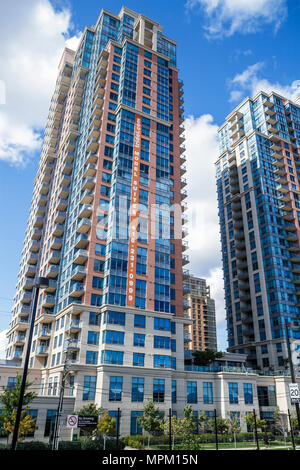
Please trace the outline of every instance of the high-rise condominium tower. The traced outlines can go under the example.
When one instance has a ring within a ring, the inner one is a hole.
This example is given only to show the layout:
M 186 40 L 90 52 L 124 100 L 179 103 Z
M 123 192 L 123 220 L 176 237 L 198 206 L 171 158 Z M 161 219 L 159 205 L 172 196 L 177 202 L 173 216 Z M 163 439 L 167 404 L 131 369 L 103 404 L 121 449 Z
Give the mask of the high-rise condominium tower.
M 210 288 L 207 284 L 205 279 L 200 278 L 190 275 L 184 284 L 184 289 L 188 292 L 185 297 L 189 304 L 188 316 L 193 320 L 193 325 L 187 325 L 186 330 L 189 333 L 191 342 L 187 342 L 187 348 L 191 350 L 204 350 L 208 349 L 216 351 L 217 349 L 216 321 L 215 312 L 215 302 L 210 295 Z
M 300 170 L 300 105 L 277 94 L 260 92 L 253 99 L 247 98 L 229 115 L 219 131 L 220 155 L 216 164 L 217 174 L 217 185 L 221 234 L 228 332 L 229 350 L 247 353 L 249 365 L 265 369 L 272 368 L 277 370 L 283 366 L 287 353 L 285 349 L 284 322 L 300 319 L 300 186 L 298 177 Z M 299 333 L 291 330 L 291 337 L 298 338 Z
M 120 388 L 122 374 L 118 371 L 116 381 L 104 376 L 105 366 L 119 366 L 176 369 L 176 357 L 183 362 L 183 344 L 175 346 L 177 333 L 183 333 L 184 313 L 182 288 L 183 280 L 182 265 L 187 263 L 182 241 L 186 191 L 184 178 L 183 115 L 183 91 L 176 64 L 176 42 L 162 35 L 162 27 L 154 21 L 123 7 L 118 16 L 103 10 L 95 26 L 86 28 L 76 52 L 66 49 L 61 60 L 55 90 L 52 99 L 38 171 L 36 177 L 9 333 L 8 358 L 22 358 L 33 300 L 32 291 L 35 275 L 49 278 L 49 288 L 40 291 L 29 367 L 42 369 L 42 383 L 48 383 L 47 393 L 51 392 L 52 384 L 59 382 L 64 356 L 65 341 L 68 337 L 68 359 L 79 372 L 75 379 L 79 400 L 94 400 L 96 391 L 105 390 L 104 397 Z M 162 391 L 163 382 L 158 377 L 156 385 Z

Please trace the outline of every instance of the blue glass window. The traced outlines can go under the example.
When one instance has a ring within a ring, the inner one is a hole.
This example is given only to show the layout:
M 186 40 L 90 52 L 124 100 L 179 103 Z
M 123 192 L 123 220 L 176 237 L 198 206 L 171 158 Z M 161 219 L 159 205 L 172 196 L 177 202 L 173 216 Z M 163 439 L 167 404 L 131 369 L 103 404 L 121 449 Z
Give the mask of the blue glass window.
M 109 401 L 121 401 L 122 397 L 122 393 L 123 377 L 119 376 L 112 376 L 110 377 L 109 396 Z
M 140 334 L 136 333 L 135 332 L 134 337 L 133 345 L 139 347 L 144 347 L 145 345 L 145 336 L 144 334 Z
M 135 402 L 143 402 L 144 396 L 144 378 L 137 378 L 133 377 L 132 380 L 132 401 Z
M 204 404 L 212 404 L 213 402 L 213 386 L 212 382 L 203 382 L 203 400 Z
M 144 367 L 144 357 L 145 357 L 144 353 L 133 353 L 133 366 L 137 366 Z
M 156 402 L 164 402 L 165 392 L 165 380 L 163 379 L 154 379 L 153 382 L 153 401 Z
M 193 403 L 193 404 L 197 403 L 197 382 L 195 381 L 188 381 L 187 384 L 187 403 Z
M 102 342 L 104 344 L 116 344 L 123 345 L 124 343 L 124 332 L 117 331 L 113 330 L 105 330 L 103 331 Z
M 146 317 L 144 315 L 140 315 L 136 314 L 134 316 L 134 327 L 143 328 L 145 328 L 146 324 Z
M 251 383 L 245 383 L 243 384 L 244 390 L 244 398 L 245 404 L 253 404 L 253 388 Z
M 229 403 L 232 404 L 238 404 L 238 385 L 239 384 L 230 382 L 228 385 L 229 387 Z
M 96 377 L 94 376 L 84 376 L 83 396 L 83 400 L 86 401 L 92 401 L 95 399 L 96 385 Z
M 123 365 L 123 357 L 124 353 L 120 351 L 104 350 L 103 349 L 101 356 L 101 363 L 104 364 L 110 364 Z

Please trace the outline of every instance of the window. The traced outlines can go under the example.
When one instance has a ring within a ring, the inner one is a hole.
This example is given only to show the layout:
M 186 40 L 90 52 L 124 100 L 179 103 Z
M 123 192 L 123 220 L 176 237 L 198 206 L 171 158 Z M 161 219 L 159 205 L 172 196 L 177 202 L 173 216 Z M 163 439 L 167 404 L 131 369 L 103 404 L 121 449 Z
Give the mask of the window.
M 57 410 L 47 410 L 46 420 L 44 433 L 44 437 L 47 437 L 53 434 L 56 417 Z
M 193 404 L 197 403 L 197 382 L 193 381 L 188 381 L 187 384 L 187 403 L 193 403 Z
M 104 323 L 113 324 L 125 325 L 125 313 L 121 312 L 107 311 L 104 314 Z
M 8 377 L 7 390 L 12 390 L 16 388 L 17 380 L 17 378 L 15 377 Z
M 171 348 L 171 341 L 169 337 L 161 336 L 154 336 L 154 348 L 169 349 Z
M 172 403 L 176 403 L 177 401 L 177 387 L 176 380 L 172 380 L 172 384 L 171 397 Z
M 133 346 L 142 347 L 146 346 L 145 345 L 145 336 L 146 335 L 142 334 L 135 333 L 134 335 Z
M 171 323 L 169 319 L 167 319 L 155 317 L 154 320 L 154 328 L 155 330 L 170 331 L 171 327 Z
M 109 397 L 109 401 L 121 401 L 122 397 L 122 393 L 123 377 L 117 376 L 111 376 L 110 378 Z
M 133 376 L 132 381 L 132 401 L 135 402 L 143 402 L 144 398 L 144 378 L 134 378 Z
M 137 366 L 144 367 L 144 353 L 133 353 L 133 366 Z
M 99 332 L 88 331 L 88 339 L 87 343 L 89 344 L 98 345 L 99 343 Z
M 146 317 L 144 315 L 140 315 L 136 314 L 135 316 L 134 314 L 134 327 L 143 328 L 145 328 L 146 324 Z
M 251 383 L 245 383 L 243 384 L 244 388 L 244 398 L 245 404 L 253 404 L 253 388 Z
M 89 315 L 89 324 L 92 325 L 96 325 L 96 326 L 100 325 L 100 315 L 94 312 L 90 312 Z
M 111 330 L 107 330 L 103 331 L 102 343 L 105 344 L 116 344 L 123 345 L 124 343 L 124 332 L 117 331 Z
M 212 404 L 213 402 L 213 386 L 212 382 L 203 382 L 203 400 L 204 404 Z
M 92 364 L 96 365 L 98 362 L 98 352 L 96 351 L 86 351 L 86 364 Z
M 110 364 L 123 365 L 123 357 L 124 353 L 120 351 L 104 350 L 102 352 L 101 359 L 101 363 L 104 364 Z
M 230 383 L 228 384 L 229 388 L 229 403 L 232 404 L 238 404 L 238 384 L 236 383 Z
M 142 433 L 142 427 L 138 420 L 139 417 L 143 416 L 143 411 L 131 411 L 131 415 L 130 432 L 131 435 L 141 435 Z
M 154 379 L 153 382 L 153 401 L 161 403 L 164 402 L 165 390 L 165 380 L 163 379 Z
M 96 377 L 94 376 L 84 376 L 83 398 L 83 401 L 92 401 L 95 399 L 96 385 Z
M 171 358 L 170 356 L 162 355 L 154 355 L 154 360 L 153 367 L 156 368 L 171 368 Z

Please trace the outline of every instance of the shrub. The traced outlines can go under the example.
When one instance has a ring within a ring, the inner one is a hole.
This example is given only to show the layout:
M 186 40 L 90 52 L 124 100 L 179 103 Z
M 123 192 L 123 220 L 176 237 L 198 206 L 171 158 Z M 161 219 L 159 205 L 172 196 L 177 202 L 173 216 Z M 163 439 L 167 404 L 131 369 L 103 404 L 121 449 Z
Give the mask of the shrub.
M 143 449 L 145 446 L 145 436 L 141 435 L 135 435 L 133 436 L 125 436 L 121 438 L 122 443 L 124 447 L 127 446 L 138 449 Z M 153 438 L 153 442 L 155 439 L 156 438 Z
M 81 450 L 81 442 L 79 441 L 60 441 L 58 446 L 58 450 L 63 450 L 61 451 L 70 450 Z
M 39 441 L 23 441 L 25 442 L 21 442 L 17 443 L 17 450 L 21 450 L 22 451 L 27 450 L 32 451 L 36 450 L 38 451 L 47 450 L 51 450 L 49 444 Z

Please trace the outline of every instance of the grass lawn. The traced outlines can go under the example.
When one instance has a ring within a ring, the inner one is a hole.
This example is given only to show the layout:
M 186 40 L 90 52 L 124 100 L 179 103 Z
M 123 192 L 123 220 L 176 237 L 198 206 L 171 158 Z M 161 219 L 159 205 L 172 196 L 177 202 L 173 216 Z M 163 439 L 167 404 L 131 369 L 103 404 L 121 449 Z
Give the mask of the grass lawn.
M 228 443 L 219 443 L 219 450 L 232 449 L 247 448 L 252 449 L 250 448 L 256 449 L 256 443 L 251 442 L 247 441 L 248 442 L 237 442 L 235 448 L 234 442 Z M 267 449 L 271 449 L 275 447 L 286 448 L 286 449 L 291 448 L 292 450 L 292 443 L 290 442 L 285 446 L 284 442 L 280 441 L 271 441 Z M 215 450 L 216 448 L 215 443 L 202 443 L 199 450 Z M 163 444 L 161 445 L 150 445 L 150 449 L 157 450 L 169 450 L 169 444 Z M 265 448 L 265 444 L 264 441 L 259 441 L 260 448 Z

